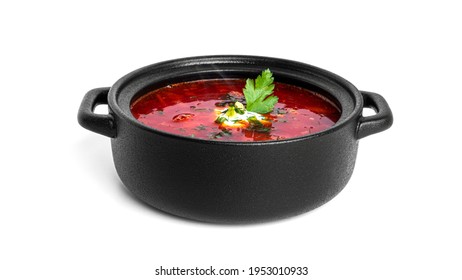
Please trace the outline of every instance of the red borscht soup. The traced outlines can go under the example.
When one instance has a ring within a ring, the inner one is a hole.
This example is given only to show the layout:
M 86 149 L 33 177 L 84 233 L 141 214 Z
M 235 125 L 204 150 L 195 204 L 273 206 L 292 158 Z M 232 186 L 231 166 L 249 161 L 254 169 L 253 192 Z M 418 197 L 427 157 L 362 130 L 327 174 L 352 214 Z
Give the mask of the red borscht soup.
M 245 122 L 237 121 L 232 124 L 220 123 L 217 119 L 222 112 L 239 102 L 245 106 L 245 99 L 242 91 L 247 81 L 239 79 L 218 79 L 216 80 L 202 80 L 173 84 L 150 92 L 134 100 L 131 105 L 131 112 L 136 119 L 147 126 L 166 132 L 183 136 L 209 140 L 242 142 L 279 140 L 304 136 L 326 130 L 335 124 L 340 117 L 340 109 L 328 98 L 312 91 L 299 87 L 287 84 L 275 82 L 274 95 L 279 98 L 271 113 L 262 114 L 260 119 L 256 121 Z

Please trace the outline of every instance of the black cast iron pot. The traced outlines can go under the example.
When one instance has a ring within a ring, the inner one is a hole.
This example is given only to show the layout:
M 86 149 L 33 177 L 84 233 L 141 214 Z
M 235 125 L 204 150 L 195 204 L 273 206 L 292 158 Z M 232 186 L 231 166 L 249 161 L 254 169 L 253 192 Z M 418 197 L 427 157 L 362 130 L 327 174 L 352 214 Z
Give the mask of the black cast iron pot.
M 85 95 L 78 113 L 78 120 L 83 127 L 111 138 L 114 163 L 118 174 L 125 186 L 137 197 L 153 207 L 172 214 L 201 221 L 224 223 L 244 223 L 264 221 L 300 214 L 315 208 L 330 200 L 344 188 L 353 172 L 359 139 L 389 128 L 393 121 L 392 113 L 385 100 L 378 94 L 360 91 L 343 78 L 322 69 L 298 62 L 268 57 L 238 56 L 208 56 L 186 58 L 154 64 L 132 72 L 120 79 L 110 88 L 99 88 L 91 90 Z M 342 111 L 339 121 L 331 128 L 316 134 L 285 140 L 262 142 L 222 142 L 189 138 L 163 132 L 146 126 L 136 120 L 129 111 L 132 100 L 154 89 L 174 83 L 203 79 L 256 77 L 265 68 L 270 68 L 277 81 L 301 86 L 324 94 L 335 100 Z M 108 104 L 110 114 L 104 115 L 95 114 L 93 110 L 97 104 Z M 373 108 L 376 112 L 374 116 L 362 117 L 363 107 Z M 233 169 L 232 174 L 227 167 L 231 165 Z

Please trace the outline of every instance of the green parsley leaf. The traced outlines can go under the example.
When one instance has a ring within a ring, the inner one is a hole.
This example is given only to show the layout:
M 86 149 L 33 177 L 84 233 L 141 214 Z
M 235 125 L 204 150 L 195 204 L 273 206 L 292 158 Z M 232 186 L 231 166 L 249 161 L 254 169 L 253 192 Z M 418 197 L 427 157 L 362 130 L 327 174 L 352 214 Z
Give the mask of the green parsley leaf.
M 266 69 L 255 80 L 249 79 L 246 80 L 246 85 L 243 91 L 244 95 L 246 99 L 246 109 L 253 112 L 263 114 L 271 112 L 278 100 L 278 97 L 273 95 L 274 85 L 274 78 L 272 77 L 272 73 L 270 69 Z

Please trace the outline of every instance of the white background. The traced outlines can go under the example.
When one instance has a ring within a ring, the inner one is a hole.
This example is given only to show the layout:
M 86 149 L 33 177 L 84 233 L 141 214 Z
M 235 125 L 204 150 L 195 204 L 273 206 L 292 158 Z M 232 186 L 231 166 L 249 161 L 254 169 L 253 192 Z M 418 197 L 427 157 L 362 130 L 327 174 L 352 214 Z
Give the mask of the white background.
M 461 180 L 461 130 L 462 17 L 456 1 L 324 1 L 314 4 L 291 1 L 156 1 L 79 1 L 72 4 L 65 1 L 3 1 L 0 5 L 0 105 L 0 153 L 0 279 L 162 279 L 153 274 L 158 266 L 247 268 L 251 266 L 309 266 L 309 277 L 276 277 L 283 279 L 462 279 Z M 244 54 L 280 57 L 312 64 L 343 76 L 360 89 L 378 92 L 385 97 L 394 112 L 395 122 L 391 129 L 361 140 L 354 174 L 346 188 L 333 200 L 315 211 L 282 221 L 247 226 L 226 226 L 200 223 L 172 217 L 140 204 L 125 191 L 115 172 L 108 138 L 83 129 L 77 123 L 76 115 L 83 95 L 92 88 L 111 85 L 124 74 L 151 63 L 182 57 L 209 54 Z M 261 279 L 256 277 L 219 277 L 219 279 Z

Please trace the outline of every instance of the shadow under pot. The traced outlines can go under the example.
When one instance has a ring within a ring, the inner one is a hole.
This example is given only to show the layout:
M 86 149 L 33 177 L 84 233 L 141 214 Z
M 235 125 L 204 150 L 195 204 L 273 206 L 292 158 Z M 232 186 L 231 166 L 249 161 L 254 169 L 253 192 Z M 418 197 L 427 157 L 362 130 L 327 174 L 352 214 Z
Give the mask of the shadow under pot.
M 132 72 L 118 80 L 112 87 L 93 89 L 85 95 L 78 113 L 79 123 L 85 128 L 111 138 L 112 151 L 116 170 L 125 187 L 141 200 L 157 209 L 179 216 L 195 220 L 217 223 L 253 223 L 283 218 L 300 214 L 320 206 L 336 196 L 346 185 L 353 172 L 358 146 L 358 140 L 372 134 L 388 129 L 393 123 L 392 112 L 383 97 L 375 93 L 360 91 L 344 79 L 330 72 L 304 63 L 276 58 L 248 56 L 207 56 L 177 59 L 150 65 Z M 263 83 L 264 69 L 270 69 L 274 79 L 274 95 L 278 98 L 271 110 L 254 116 L 245 115 L 247 119 L 225 122 L 218 118 L 222 114 L 240 117 L 242 112 L 253 114 L 245 109 L 257 105 L 241 90 L 248 87 L 246 79 L 261 76 L 254 84 L 256 89 Z M 93 112 L 98 104 L 108 104 L 109 113 L 104 116 Z M 373 108 L 376 115 L 363 117 L 362 108 Z

